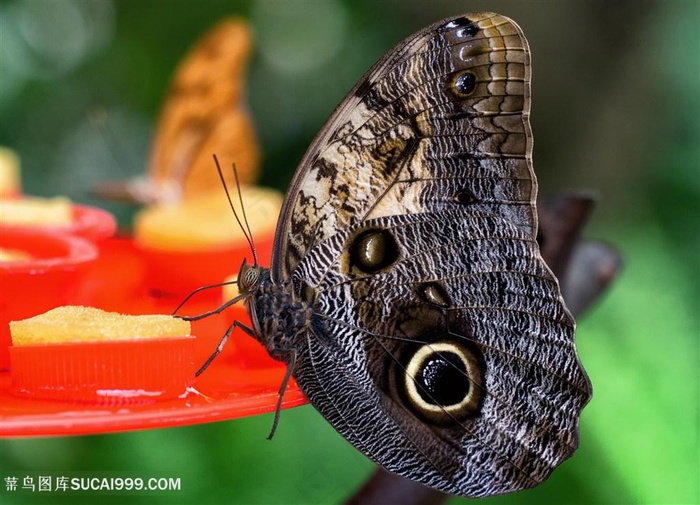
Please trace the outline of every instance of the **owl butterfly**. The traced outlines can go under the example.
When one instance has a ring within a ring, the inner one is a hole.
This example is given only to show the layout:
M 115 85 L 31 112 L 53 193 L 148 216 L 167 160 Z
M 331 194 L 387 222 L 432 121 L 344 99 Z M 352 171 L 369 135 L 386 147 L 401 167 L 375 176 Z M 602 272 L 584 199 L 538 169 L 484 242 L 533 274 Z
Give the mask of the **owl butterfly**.
M 123 183 L 105 183 L 95 190 L 102 197 L 148 203 L 176 202 L 191 195 L 220 188 L 221 181 L 216 173 L 211 170 L 211 153 L 216 152 L 226 163 L 236 163 L 241 183 L 254 183 L 257 177 L 260 154 L 255 130 L 243 100 L 245 73 L 251 49 L 251 34 L 246 22 L 238 19 L 226 19 L 218 24 L 199 41 L 183 59 L 173 77 L 167 97 L 161 111 L 151 149 L 147 177 Z
M 238 276 L 239 291 L 251 315 L 252 327 L 247 329 L 275 359 L 283 360 L 312 405 L 353 445 L 387 470 L 445 492 L 472 497 L 511 492 L 539 484 L 578 447 L 578 418 L 592 391 L 574 348 L 574 321 L 564 304 L 557 281 L 541 257 L 537 241 L 536 182 L 532 166 L 532 135 L 530 125 L 530 56 L 526 40 L 516 23 L 498 14 L 479 13 L 441 21 L 406 39 L 372 67 L 341 103 L 303 157 L 281 211 L 270 269 L 244 264 Z

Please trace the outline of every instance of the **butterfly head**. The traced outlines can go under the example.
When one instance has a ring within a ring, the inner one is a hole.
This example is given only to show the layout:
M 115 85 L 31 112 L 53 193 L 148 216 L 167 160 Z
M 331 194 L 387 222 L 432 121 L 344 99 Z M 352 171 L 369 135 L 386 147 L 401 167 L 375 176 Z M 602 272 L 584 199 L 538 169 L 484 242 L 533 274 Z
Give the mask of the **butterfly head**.
M 237 282 L 240 294 L 253 292 L 257 287 L 261 277 L 261 273 L 263 269 L 255 264 L 250 265 L 244 260 L 239 271 Z

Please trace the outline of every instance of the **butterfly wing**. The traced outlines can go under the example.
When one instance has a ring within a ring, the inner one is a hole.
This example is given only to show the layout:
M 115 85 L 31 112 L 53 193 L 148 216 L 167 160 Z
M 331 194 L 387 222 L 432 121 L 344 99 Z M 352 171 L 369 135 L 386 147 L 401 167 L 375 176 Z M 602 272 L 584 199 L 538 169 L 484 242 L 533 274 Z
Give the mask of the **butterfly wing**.
M 294 377 L 311 402 L 340 433 L 365 454 L 389 470 L 451 493 L 479 497 L 537 485 L 577 448 L 579 413 L 590 397 L 590 385 L 574 351 L 574 323 L 561 298 L 557 282 L 541 258 L 537 243 L 536 184 L 531 162 L 532 138 L 528 117 L 530 105 L 530 63 L 527 42 L 515 22 L 495 14 L 473 14 L 435 24 L 407 39 L 376 64 L 343 101 L 304 157 L 283 206 L 271 271 L 273 283 L 291 279 L 295 297 L 314 307 L 308 332 L 298 345 Z
M 95 191 L 99 196 L 142 203 L 172 203 L 208 191 L 220 190 L 221 182 L 212 160 L 212 153 L 216 153 L 224 166 L 235 164 L 242 183 L 253 183 L 257 178 L 260 154 L 255 129 L 243 100 L 245 74 L 253 38 L 248 25 L 241 19 L 227 18 L 216 25 L 189 51 L 176 70 L 160 114 L 151 149 L 147 176 L 132 181 L 103 183 Z M 232 170 L 224 173 L 228 183 L 235 184 Z
M 180 64 L 174 76 L 159 118 L 149 161 L 148 176 L 157 189 L 174 185 L 183 196 L 221 188 L 221 182 L 212 160 L 212 153 L 216 153 L 223 166 L 236 165 L 242 184 L 255 182 L 259 157 L 256 134 L 243 100 L 243 94 L 246 70 L 252 43 L 252 37 L 249 26 L 241 19 L 231 18 L 220 22 L 194 46 Z M 233 184 L 232 171 L 225 171 L 227 182 Z

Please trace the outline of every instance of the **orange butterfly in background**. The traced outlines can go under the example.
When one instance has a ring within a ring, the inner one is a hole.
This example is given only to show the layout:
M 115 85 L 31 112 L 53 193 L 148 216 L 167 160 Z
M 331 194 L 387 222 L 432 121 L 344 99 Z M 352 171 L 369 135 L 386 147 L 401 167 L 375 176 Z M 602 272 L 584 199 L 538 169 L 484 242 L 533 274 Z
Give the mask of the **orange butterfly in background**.
M 221 181 L 213 165 L 212 154 L 216 153 L 223 166 L 235 164 L 241 185 L 255 183 L 259 173 L 260 153 L 256 131 L 244 102 L 245 76 L 252 45 L 252 34 L 246 22 L 237 18 L 229 18 L 222 21 L 200 39 L 183 59 L 174 75 L 160 115 L 152 144 L 146 177 L 124 182 L 111 182 L 102 184 L 95 190 L 99 196 L 148 204 L 174 203 L 209 190 L 221 187 Z M 233 182 L 233 171 L 226 171 L 227 182 Z

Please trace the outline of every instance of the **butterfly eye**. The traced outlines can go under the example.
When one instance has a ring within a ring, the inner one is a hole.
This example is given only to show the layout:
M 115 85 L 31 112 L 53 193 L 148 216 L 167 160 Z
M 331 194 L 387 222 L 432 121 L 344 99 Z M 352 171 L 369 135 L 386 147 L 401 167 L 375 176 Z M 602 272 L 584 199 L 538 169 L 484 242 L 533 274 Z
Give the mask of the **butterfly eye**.
M 452 79 L 452 88 L 458 95 L 463 96 L 468 96 L 474 91 L 476 87 L 477 79 L 474 73 L 470 71 L 464 71 L 455 75 Z
M 423 345 L 411 356 L 405 368 L 404 378 L 405 394 L 410 408 L 419 416 L 435 424 L 444 424 L 475 415 L 479 411 L 483 394 L 482 385 L 482 364 L 475 351 L 462 343 L 442 341 Z
M 395 262 L 398 258 L 398 253 L 399 249 L 396 241 L 389 231 L 373 229 L 364 232 L 357 236 L 353 241 L 350 247 L 350 261 L 351 265 L 366 273 L 375 273 L 387 267 Z
M 241 268 L 238 277 L 238 281 L 239 291 L 242 292 L 250 290 L 250 288 L 256 284 L 260 275 L 260 269 L 255 267 L 251 267 L 244 264 Z

